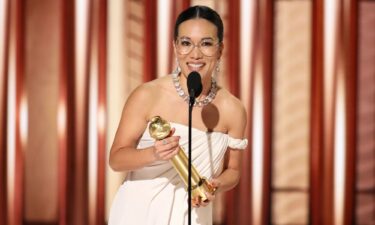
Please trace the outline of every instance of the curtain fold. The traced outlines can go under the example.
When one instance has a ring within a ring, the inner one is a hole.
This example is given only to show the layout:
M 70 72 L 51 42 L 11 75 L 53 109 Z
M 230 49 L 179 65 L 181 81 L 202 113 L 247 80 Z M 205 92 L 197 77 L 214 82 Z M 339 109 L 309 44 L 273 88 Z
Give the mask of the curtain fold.
M 24 183 L 24 151 L 27 144 L 27 97 L 25 92 L 24 63 L 24 1 L 18 0 L 13 1 L 5 1 L 2 3 L 4 15 L 3 20 L 2 47 L 2 66 L 1 70 L 2 88 L 2 99 L 1 103 L 6 106 L 2 110 L 2 117 L 3 121 L 1 125 L 5 128 L 2 137 L 2 146 L 5 146 L 1 152 L 3 158 L 1 179 L 5 189 L 6 196 L 2 201 L 1 205 L 7 207 L 3 212 L 4 216 L 1 220 L 5 223 L 18 225 L 22 224 L 24 201 L 23 185 Z

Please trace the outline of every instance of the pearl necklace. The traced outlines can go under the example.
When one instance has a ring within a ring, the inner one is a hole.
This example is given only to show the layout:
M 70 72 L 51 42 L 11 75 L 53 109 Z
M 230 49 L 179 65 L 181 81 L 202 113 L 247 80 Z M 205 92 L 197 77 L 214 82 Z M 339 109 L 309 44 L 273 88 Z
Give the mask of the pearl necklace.
M 202 107 L 207 105 L 211 102 L 212 102 L 216 95 L 217 89 L 216 80 L 213 78 L 212 77 L 211 83 L 211 87 L 208 95 L 202 100 L 200 100 L 196 99 L 194 105 L 195 106 Z M 175 88 L 179 96 L 184 99 L 185 102 L 189 103 L 189 95 L 186 94 L 182 88 L 180 84 L 179 77 L 179 73 L 172 73 L 172 78 L 174 85 Z

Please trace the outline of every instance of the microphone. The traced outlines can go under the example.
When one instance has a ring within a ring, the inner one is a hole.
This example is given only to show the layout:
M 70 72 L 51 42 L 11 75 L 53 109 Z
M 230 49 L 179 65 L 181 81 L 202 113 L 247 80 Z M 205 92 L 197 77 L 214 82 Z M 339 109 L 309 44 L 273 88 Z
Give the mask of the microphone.
M 190 73 L 187 78 L 187 85 L 189 93 L 190 100 L 190 104 L 193 105 L 194 105 L 195 99 L 197 97 L 201 94 L 202 90 L 202 86 L 201 77 L 199 73 L 195 71 L 194 71 Z
M 188 148 L 189 146 L 188 153 L 188 206 L 188 210 L 189 214 L 188 219 L 188 224 L 190 225 L 191 223 L 191 212 L 192 208 L 191 204 L 192 186 L 192 180 L 191 182 L 192 176 L 192 146 L 191 148 L 192 142 L 191 138 L 192 136 L 192 112 L 195 101 L 195 98 L 199 96 L 201 94 L 202 90 L 202 86 L 201 77 L 199 73 L 195 71 L 193 71 L 188 75 L 187 80 L 187 86 L 189 94 L 189 117 L 188 144 L 189 142 Z

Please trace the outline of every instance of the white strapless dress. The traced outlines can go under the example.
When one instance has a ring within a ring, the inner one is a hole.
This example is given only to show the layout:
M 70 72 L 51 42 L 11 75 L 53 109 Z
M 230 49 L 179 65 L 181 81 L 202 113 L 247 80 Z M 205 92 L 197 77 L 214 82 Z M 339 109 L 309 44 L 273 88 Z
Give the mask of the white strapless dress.
M 129 172 L 125 181 L 120 187 L 114 199 L 109 216 L 109 225 L 188 225 L 188 197 L 183 182 L 169 161 L 158 161 L 146 167 L 133 171 Z M 247 139 L 235 139 L 226 134 L 219 132 L 205 132 L 192 127 L 192 162 L 200 175 L 207 178 L 208 180 L 219 175 L 223 169 L 223 161 L 225 153 L 228 147 L 235 149 L 245 149 L 247 145 Z M 191 218 L 192 225 L 212 225 L 212 204 L 210 203 L 207 207 L 193 208 Z M 188 156 L 188 127 L 184 125 L 176 123 L 170 123 L 176 130 L 174 135 L 180 136 L 180 145 Z M 150 136 L 147 128 L 143 134 L 137 147 L 140 151 L 154 144 L 154 139 Z

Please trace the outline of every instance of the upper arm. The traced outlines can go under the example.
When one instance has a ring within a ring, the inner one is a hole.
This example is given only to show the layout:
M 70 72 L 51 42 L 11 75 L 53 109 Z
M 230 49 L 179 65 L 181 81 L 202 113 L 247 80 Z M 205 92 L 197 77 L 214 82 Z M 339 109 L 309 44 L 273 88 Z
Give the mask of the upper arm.
M 237 100 L 229 107 L 225 107 L 229 109 L 227 112 L 228 118 L 227 117 L 228 125 L 228 135 L 233 138 L 240 139 L 246 138 L 245 137 L 245 132 L 247 121 L 247 114 L 245 109 L 242 103 L 238 100 Z M 226 161 L 225 166 L 226 168 L 230 168 L 238 170 L 240 170 L 242 158 L 243 150 L 241 150 L 231 149 L 229 146 L 226 155 Z
M 124 106 L 121 117 L 114 139 L 111 150 L 111 154 L 115 151 L 123 147 L 133 147 L 135 148 L 139 139 L 143 133 L 147 125 L 147 113 L 151 104 L 147 104 L 150 100 L 150 91 L 142 85 L 133 91 L 128 98 Z
M 228 117 L 228 135 L 234 138 L 240 139 L 244 139 L 245 131 L 247 123 L 247 114 L 245 109 L 242 103 L 238 100 L 230 107 L 228 107 L 229 109 L 227 113 Z

